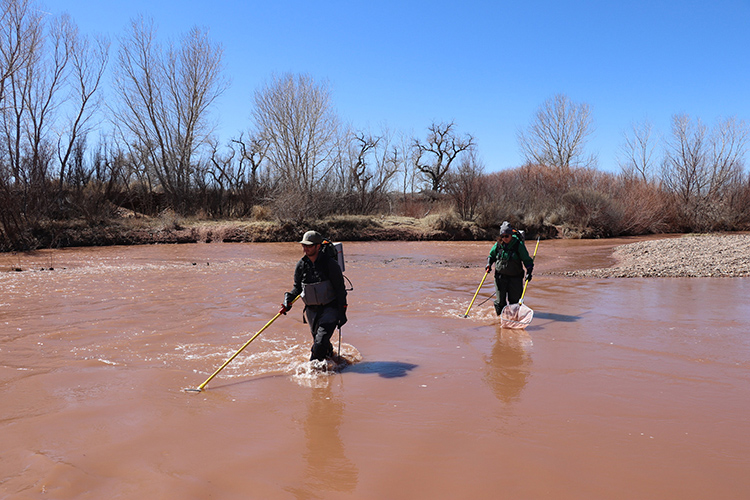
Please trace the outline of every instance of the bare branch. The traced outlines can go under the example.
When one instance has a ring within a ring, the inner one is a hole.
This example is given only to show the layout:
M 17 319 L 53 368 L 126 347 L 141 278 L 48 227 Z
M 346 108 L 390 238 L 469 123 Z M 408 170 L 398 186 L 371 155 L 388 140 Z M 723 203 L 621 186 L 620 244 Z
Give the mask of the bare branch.
M 527 163 L 550 166 L 566 170 L 576 167 L 593 167 L 596 163 L 596 156 L 584 156 L 584 149 L 588 138 L 592 132 L 592 121 L 590 109 L 587 103 L 575 104 L 566 95 L 558 94 L 544 102 L 537 112 L 526 132 L 520 132 L 518 136 L 518 142 Z
M 457 136 L 454 130 L 455 124 L 451 123 L 432 124 L 428 129 L 429 133 L 425 143 L 415 139 L 413 146 L 415 152 L 414 161 L 415 168 L 424 175 L 429 184 L 431 191 L 440 192 L 444 189 L 444 179 L 454 161 L 463 151 L 472 149 L 475 145 L 474 138 L 470 134 L 463 137 Z

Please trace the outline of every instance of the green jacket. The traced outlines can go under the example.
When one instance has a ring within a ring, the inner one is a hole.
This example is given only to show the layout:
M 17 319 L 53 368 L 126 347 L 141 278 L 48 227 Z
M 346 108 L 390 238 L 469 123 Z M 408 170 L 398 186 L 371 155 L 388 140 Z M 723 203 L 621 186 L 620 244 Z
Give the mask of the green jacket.
M 524 272 L 522 265 L 526 268 L 527 272 L 532 272 L 534 265 L 533 259 L 529 254 L 524 243 L 514 234 L 508 244 L 496 242 L 491 249 L 488 258 L 488 267 L 495 263 L 495 273 L 504 275 L 515 276 L 522 276 Z

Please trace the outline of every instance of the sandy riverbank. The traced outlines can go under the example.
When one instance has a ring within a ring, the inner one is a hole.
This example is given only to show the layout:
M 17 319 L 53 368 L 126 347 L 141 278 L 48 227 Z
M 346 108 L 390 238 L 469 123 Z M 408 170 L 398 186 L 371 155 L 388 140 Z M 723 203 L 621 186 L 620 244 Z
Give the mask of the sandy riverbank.
M 691 234 L 680 237 L 643 241 L 614 247 L 613 255 L 616 263 L 613 267 L 563 272 L 565 276 L 607 278 L 616 277 L 750 277 L 750 234 L 709 234 L 703 235 Z

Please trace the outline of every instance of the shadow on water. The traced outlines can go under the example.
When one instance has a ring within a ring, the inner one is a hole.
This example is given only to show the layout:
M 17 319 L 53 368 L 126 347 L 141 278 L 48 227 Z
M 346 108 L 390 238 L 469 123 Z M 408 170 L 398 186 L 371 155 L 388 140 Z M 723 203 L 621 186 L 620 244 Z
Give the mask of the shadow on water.
M 542 330 L 544 326 L 557 322 L 570 323 L 576 322 L 582 319 L 582 315 L 566 315 L 554 313 L 550 313 L 535 311 L 534 314 L 534 320 L 543 319 L 548 321 L 538 324 L 532 324 L 526 329 L 529 331 L 533 331 Z
M 533 317 L 540 319 L 547 319 L 551 321 L 562 322 L 574 322 L 583 318 L 580 316 L 575 316 L 559 314 L 555 313 L 535 312 Z
M 342 372 L 349 372 L 367 374 L 374 373 L 384 378 L 396 378 L 406 376 L 408 372 L 419 366 L 410 363 L 383 361 L 373 361 L 371 362 L 363 362 L 357 363 L 343 369 Z

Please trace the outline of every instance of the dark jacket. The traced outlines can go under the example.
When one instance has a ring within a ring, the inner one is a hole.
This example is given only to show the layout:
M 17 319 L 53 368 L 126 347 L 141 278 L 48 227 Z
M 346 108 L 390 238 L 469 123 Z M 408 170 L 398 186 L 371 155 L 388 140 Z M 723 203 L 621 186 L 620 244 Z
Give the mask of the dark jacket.
M 523 242 L 514 234 L 508 244 L 496 242 L 490 251 L 488 258 L 488 265 L 495 263 L 495 273 L 498 274 L 512 276 L 521 276 L 524 274 L 523 265 L 529 273 L 533 271 L 534 263 L 533 259 L 529 254 Z
M 332 286 L 336 297 L 333 305 L 341 309 L 347 305 L 347 293 L 342 272 L 337 262 L 321 252 L 313 263 L 307 256 L 303 256 L 298 262 L 295 268 L 293 289 L 289 292 L 289 300 L 292 300 L 302 293 L 302 283 L 315 283 L 330 280 Z

